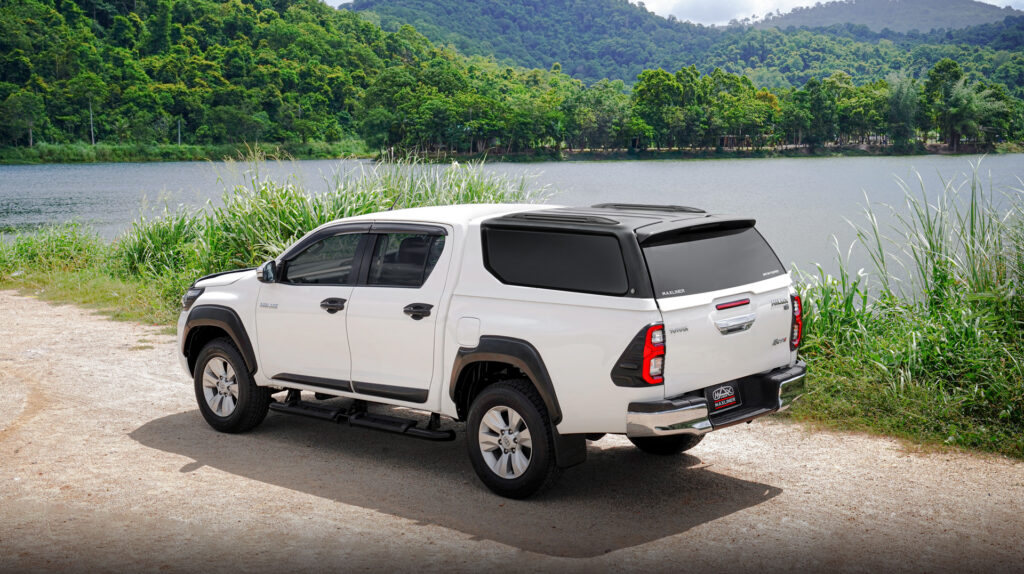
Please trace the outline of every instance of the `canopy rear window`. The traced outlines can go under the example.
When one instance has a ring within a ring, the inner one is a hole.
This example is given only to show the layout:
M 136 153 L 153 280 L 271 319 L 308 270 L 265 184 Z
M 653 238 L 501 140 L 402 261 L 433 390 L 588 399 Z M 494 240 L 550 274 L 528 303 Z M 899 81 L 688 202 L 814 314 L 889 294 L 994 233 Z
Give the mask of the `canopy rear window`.
M 719 290 L 753 283 L 786 273 L 785 269 L 774 252 L 757 230 L 751 227 L 719 229 L 678 234 L 663 242 L 657 242 L 642 246 L 652 280 L 655 296 L 661 298 L 690 295 Z

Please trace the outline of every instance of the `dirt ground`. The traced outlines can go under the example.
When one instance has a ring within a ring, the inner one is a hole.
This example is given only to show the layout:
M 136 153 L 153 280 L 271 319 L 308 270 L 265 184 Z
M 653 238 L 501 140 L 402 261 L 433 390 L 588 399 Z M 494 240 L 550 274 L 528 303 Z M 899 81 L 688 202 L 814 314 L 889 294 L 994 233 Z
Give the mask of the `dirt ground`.
M 0 291 L 0 571 L 317 571 L 366 569 L 400 571 L 662 571 L 993 572 L 1024 571 L 1024 463 L 967 453 L 913 453 L 895 440 L 814 430 L 772 418 L 714 433 L 690 453 L 672 459 L 644 455 L 618 436 L 591 443 L 588 463 L 568 470 L 554 490 L 527 502 L 494 497 L 476 480 L 466 456 L 461 426 L 456 443 L 435 443 L 271 413 L 261 427 L 245 435 L 222 435 L 209 428 L 198 413 L 190 380 L 178 367 L 173 339 L 155 328 L 111 321 L 72 306 L 58 306 Z

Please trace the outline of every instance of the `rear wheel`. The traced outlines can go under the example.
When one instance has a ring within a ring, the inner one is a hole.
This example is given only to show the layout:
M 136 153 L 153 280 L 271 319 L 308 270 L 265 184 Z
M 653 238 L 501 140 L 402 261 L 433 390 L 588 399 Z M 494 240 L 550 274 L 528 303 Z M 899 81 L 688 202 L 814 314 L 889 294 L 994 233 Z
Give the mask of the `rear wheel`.
M 655 437 L 638 437 L 629 439 L 637 448 L 647 453 L 666 456 L 678 454 L 686 451 L 694 447 L 703 440 L 704 435 L 679 434 L 674 435 Z
M 519 499 L 528 497 L 551 486 L 560 474 L 555 462 L 553 439 L 546 408 L 529 381 L 518 379 L 494 384 L 484 389 L 472 404 L 467 419 L 467 444 L 469 457 L 476 473 L 488 488 L 501 496 Z
M 269 408 L 271 389 L 259 387 L 254 383 L 240 354 L 231 341 L 225 338 L 219 338 L 208 343 L 198 355 L 194 377 L 195 392 L 201 413 L 210 426 L 221 432 L 236 433 L 248 431 L 262 422 Z

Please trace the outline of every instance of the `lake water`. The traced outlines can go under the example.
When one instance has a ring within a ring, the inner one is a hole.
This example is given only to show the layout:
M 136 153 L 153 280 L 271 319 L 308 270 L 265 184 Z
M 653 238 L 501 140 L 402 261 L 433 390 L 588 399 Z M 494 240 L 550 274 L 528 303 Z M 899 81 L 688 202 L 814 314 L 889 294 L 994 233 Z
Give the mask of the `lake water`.
M 872 203 L 901 204 L 903 195 L 895 180 L 901 177 L 918 190 L 916 169 L 933 197 L 941 187 L 942 180 L 964 180 L 979 159 L 984 180 L 1001 192 L 1024 188 L 1024 154 L 984 157 L 944 156 L 654 161 L 560 162 L 525 164 L 488 164 L 484 169 L 513 175 L 528 174 L 554 192 L 548 203 L 583 205 L 607 202 L 664 203 L 698 206 L 707 210 L 753 216 L 784 262 L 810 270 L 817 261 L 833 272 L 835 253 L 830 237 L 836 236 L 844 251 L 856 237 L 846 220 L 863 221 L 864 193 L 868 194 Z M 142 213 L 180 204 L 201 205 L 218 198 L 226 187 L 244 181 L 248 176 L 238 164 L 195 162 L 191 163 L 151 163 L 0 166 L 0 230 L 7 233 L 70 220 L 90 225 L 106 238 L 114 238 Z M 326 181 L 335 173 L 358 168 L 358 161 L 317 160 L 265 164 L 260 173 L 281 180 L 295 173 L 305 186 L 315 192 L 327 189 Z M 854 254 L 853 268 L 866 265 L 864 254 Z

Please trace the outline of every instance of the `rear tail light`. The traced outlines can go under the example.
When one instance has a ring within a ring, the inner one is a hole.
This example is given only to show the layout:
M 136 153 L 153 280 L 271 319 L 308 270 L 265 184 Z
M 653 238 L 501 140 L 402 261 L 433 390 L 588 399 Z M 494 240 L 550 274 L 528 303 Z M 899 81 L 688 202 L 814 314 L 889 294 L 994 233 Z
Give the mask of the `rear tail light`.
M 664 367 L 666 335 L 663 324 L 654 324 L 643 328 L 635 335 L 613 368 L 611 374 L 611 379 L 616 386 L 625 387 L 647 387 L 653 385 L 660 385 L 664 383 Z
M 662 384 L 664 381 L 663 375 L 664 369 L 665 339 L 664 326 L 659 324 L 648 327 L 645 339 L 642 373 L 643 379 L 649 384 L 653 385 Z
M 791 350 L 797 350 L 802 341 L 803 326 L 802 321 L 802 303 L 801 298 L 797 295 L 791 295 L 791 299 L 793 314 L 791 326 L 791 331 L 790 344 Z

